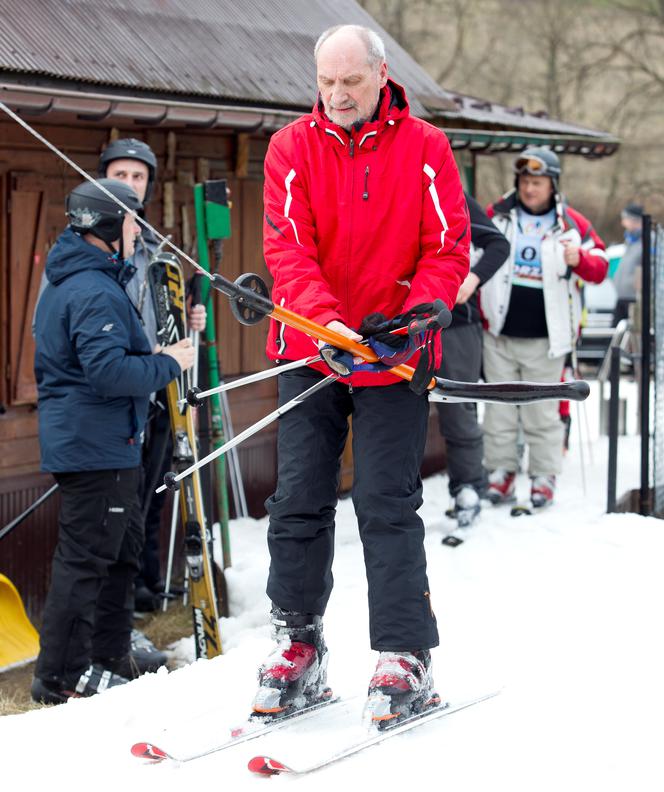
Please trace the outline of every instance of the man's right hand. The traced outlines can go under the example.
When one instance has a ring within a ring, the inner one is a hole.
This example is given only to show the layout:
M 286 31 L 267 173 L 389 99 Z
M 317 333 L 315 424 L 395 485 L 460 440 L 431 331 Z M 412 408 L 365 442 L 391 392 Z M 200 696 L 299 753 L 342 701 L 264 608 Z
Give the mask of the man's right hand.
M 362 336 L 345 325 L 345 324 L 338 320 L 331 320 L 326 326 L 326 328 L 338 333 L 354 341 L 358 342 L 362 341 Z M 362 357 L 353 357 L 353 362 L 357 364 L 364 362 Z M 326 343 L 319 340 L 318 344 L 319 348 L 325 345 Z
M 332 320 L 325 326 L 329 329 L 358 342 L 362 340 L 362 336 L 348 327 L 339 320 Z
M 176 360 L 180 367 L 181 371 L 186 371 L 194 365 L 196 352 L 192 344 L 191 339 L 185 338 L 174 344 L 161 348 L 160 352 L 170 356 Z

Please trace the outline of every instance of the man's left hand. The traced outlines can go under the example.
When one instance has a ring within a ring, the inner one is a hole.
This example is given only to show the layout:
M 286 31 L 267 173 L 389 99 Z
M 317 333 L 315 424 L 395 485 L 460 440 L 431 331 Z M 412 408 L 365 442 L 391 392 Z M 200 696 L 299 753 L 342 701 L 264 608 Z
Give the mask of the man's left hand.
M 476 290 L 480 281 L 479 277 L 474 272 L 469 272 L 469 273 L 461 285 L 458 292 L 456 300 L 456 304 L 465 304 Z
M 191 307 L 188 318 L 189 329 L 197 332 L 205 330 L 206 324 L 206 309 L 204 305 L 200 304 Z
M 564 260 L 566 265 L 573 268 L 576 268 L 580 262 L 580 247 L 566 243 L 564 251 Z

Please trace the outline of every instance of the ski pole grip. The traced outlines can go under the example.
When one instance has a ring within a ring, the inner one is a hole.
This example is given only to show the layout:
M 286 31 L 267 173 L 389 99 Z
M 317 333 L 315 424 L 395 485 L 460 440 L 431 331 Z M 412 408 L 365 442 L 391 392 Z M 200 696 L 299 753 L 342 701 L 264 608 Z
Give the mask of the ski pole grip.
M 584 380 L 577 380 L 569 382 L 562 383 L 564 387 L 560 389 L 567 394 L 561 397 L 563 398 L 576 401 L 583 401 L 590 395 L 590 387 L 588 382 Z
M 438 299 L 433 302 L 433 309 L 436 315 L 433 318 L 439 328 L 445 329 L 452 323 L 452 314 L 450 310 L 443 300 Z
M 452 321 L 452 315 L 446 304 L 442 300 L 438 299 L 433 302 L 433 315 L 427 318 L 413 320 L 408 326 L 408 334 L 413 335 L 431 330 L 446 329 Z

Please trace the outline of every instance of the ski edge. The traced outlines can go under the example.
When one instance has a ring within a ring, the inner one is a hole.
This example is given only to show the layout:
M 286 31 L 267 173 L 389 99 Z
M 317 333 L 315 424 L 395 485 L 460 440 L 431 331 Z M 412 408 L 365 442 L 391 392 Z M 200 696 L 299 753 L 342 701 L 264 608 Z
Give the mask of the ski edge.
M 322 768 L 396 735 L 407 731 L 419 725 L 462 710 L 497 696 L 503 690 L 500 688 L 483 695 L 456 704 L 444 703 L 431 710 L 409 718 L 400 724 L 380 732 L 361 741 L 353 744 L 333 755 L 308 766 L 294 767 L 266 755 L 258 755 L 250 759 L 247 766 L 250 772 L 259 775 L 278 775 L 284 773 L 298 775 L 304 775 Z

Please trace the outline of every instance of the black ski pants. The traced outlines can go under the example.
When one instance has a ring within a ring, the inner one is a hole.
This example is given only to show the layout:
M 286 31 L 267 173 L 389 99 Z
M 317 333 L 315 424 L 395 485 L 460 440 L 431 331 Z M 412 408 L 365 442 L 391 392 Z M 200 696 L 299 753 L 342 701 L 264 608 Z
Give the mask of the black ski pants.
M 118 658 L 128 653 L 133 617 L 133 586 L 143 542 L 143 531 L 138 495 L 141 468 L 54 474 L 60 488 L 59 536 L 53 560 L 50 586 L 45 607 L 35 676 L 48 681 L 74 683 L 93 659 Z
M 332 565 L 334 550 L 335 513 L 338 496 L 340 461 L 348 431 L 348 418 L 352 413 L 354 474 L 352 496 L 363 546 L 368 588 L 371 647 L 381 651 L 409 651 L 428 648 L 438 645 L 436 621 L 430 602 L 424 545 L 424 526 L 417 512 L 422 503 L 421 461 L 424 453 L 429 408 L 427 396 L 415 396 L 406 382 L 388 386 L 350 389 L 348 385 L 333 382 L 278 419 L 278 479 L 276 492 L 265 502 L 269 517 L 268 539 L 271 561 L 267 592 L 273 603 L 284 609 L 302 613 L 323 615 L 333 586 Z M 323 377 L 311 368 L 279 374 L 279 404 L 284 404 Z
M 146 426 L 142 457 L 143 479 L 141 489 L 141 505 L 145 523 L 145 541 L 141 559 L 141 569 L 136 581 L 137 586 L 143 585 L 156 592 L 162 582 L 160 551 L 161 517 L 168 492 L 155 493 L 155 489 L 162 483 L 165 473 L 172 468 L 173 447 L 169 413 L 166 407 L 166 393 L 163 389 L 157 395 L 157 402 L 151 403 Z
M 440 431 L 446 442 L 450 494 L 454 497 L 463 486 L 472 486 L 481 497 L 487 488 L 487 475 L 483 465 L 483 432 L 477 418 L 477 407 L 475 403 L 436 403 Z M 443 333 L 443 358 L 438 374 L 445 378 L 477 383 L 481 375 L 483 340 L 482 325 L 477 323 L 455 325 Z

